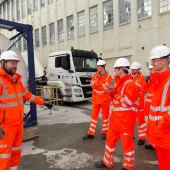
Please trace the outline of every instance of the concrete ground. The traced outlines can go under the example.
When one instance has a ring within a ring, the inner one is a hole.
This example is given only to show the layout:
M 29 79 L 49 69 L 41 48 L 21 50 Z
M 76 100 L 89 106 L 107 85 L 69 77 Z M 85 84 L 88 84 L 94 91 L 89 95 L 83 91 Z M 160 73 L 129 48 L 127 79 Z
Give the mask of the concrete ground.
M 63 106 L 59 106 L 59 111 L 55 110 L 52 111 L 52 115 L 48 115 L 51 113 L 45 108 L 38 107 L 38 112 L 39 130 L 40 134 L 39 138 L 25 142 L 24 142 L 23 146 L 22 161 L 21 159 L 20 170 L 75 170 L 79 169 L 84 170 L 97 170 L 94 166 L 94 162 L 102 159 L 104 151 L 105 142 L 101 138 L 100 130 L 101 126 L 101 116 L 100 116 L 95 138 L 94 140 L 84 141 L 83 142 L 82 138 L 87 132 L 89 125 L 90 118 L 91 112 L 91 106 L 90 102 L 85 102 L 76 104 L 72 105 L 70 104 Z M 136 146 L 136 153 L 135 170 L 158 170 L 157 160 L 155 151 L 145 150 L 143 146 Z M 122 166 L 123 154 L 121 148 L 121 144 L 122 143 L 118 142 L 116 150 L 114 159 L 115 165 L 113 169 L 117 170 L 121 170 Z M 137 138 L 135 142 L 137 144 Z

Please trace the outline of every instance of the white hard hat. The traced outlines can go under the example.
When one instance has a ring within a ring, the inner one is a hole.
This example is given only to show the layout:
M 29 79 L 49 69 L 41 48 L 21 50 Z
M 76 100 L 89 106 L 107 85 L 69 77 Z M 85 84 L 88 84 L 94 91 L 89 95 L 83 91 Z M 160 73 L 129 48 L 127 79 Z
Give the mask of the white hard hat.
M 129 61 L 125 58 L 120 58 L 118 59 L 117 59 L 114 65 L 114 68 L 119 67 L 130 67 L 130 65 Z
M 150 69 L 153 69 L 153 67 L 150 63 L 148 68 Z
M 6 51 L 1 54 L 0 62 L 2 60 L 7 60 L 5 61 L 9 60 L 13 60 L 20 61 L 17 55 L 14 51 L 9 51 L 11 50 L 7 51 Z
M 100 60 L 97 62 L 97 66 L 102 66 L 106 65 L 106 62 L 104 60 Z
M 170 55 L 170 48 L 164 45 L 158 45 L 160 46 L 156 46 L 156 47 L 152 49 L 150 59 L 154 59 L 164 57 Z
M 133 62 L 131 66 L 131 69 L 141 69 L 141 66 L 139 62 Z

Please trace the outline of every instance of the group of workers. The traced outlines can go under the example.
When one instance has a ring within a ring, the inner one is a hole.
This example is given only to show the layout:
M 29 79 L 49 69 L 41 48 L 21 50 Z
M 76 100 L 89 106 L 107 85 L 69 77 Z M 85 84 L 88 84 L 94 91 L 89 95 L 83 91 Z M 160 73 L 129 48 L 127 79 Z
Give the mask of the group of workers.
M 121 140 L 124 153 L 124 162 L 122 170 L 133 170 L 134 168 L 135 155 L 134 144 L 134 132 L 137 119 L 138 121 L 138 145 L 144 145 L 147 137 L 150 144 L 144 147 L 151 149 L 156 149 L 160 170 L 170 170 L 170 86 L 170 71 L 169 67 L 170 61 L 170 48 L 164 45 L 160 45 L 152 49 L 151 54 L 150 76 L 145 78 L 141 72 L 141 67 L 139 63 L 135 62 L 130 66 L 129 61 L 125 58 L 120 58 L 115 62 L 114 67 L 115 74 L 114 83 L 111 88 L 112 80 L 112 76 L 108 74 L 105 69 L 106 63 L 103 59 L 97 62 L 97 70 L 98 70 L 91 80 L 91 85 L 93 90 L 92 95 L 92 100 L 93 106 L 90 126 L 87 135 L 83 136 L 83 140 L 93 139 L 95 134 L 99 112 L 102 108 L 102 139 L 106 139 L 105 152 L 103 158 L 103 160 L 95 163 L 95 167 L 100 168 L 112 168 L 114 165 L 113 157 L 117 141 Z M 23 124 L 24 109 L 23 100 L 46 106 L 50 109 L 54 106 L 53 105 L 34 95 L 23 86 L 20 75 L 16 73 L 19 59 L 16 53 L 12 51 L 6 51 L 1 54 L 0 83 L 0 170 L 18 170 L 18 166 L 20 161 L 22 148 Z M 110 104 L 112 104 L 112 112 L 110 115 Z M 131 67 L 132 74 L 128 73 Z
M 90 124 L 87 135 L 83 136 L 83 140 L 93 139 L 94 137 L 99 113 L 102 108 L 102 139 L 106 139 L 105 152 L 102 161 L 96 162 L 94 167 L 101 168 L 110 168 L 114 167 L 114 162 L 113 157 L 117 141 L 121 140 L 124 157 L 122 170 L 134 170 L 135 153 L 134 132 L 137 119 L 138 121 L 138 145 L 145 145 L 145 149 L 155 149 L 157 154 L 158 162 L 160 170 L 170 170 L 170 97 L 170 70 L 169 66 L 170 62 L 170 48 L 163 45 L 159 45 L 152 49 L 150 58 L 151 62 L 149 66 L 150 75 L 146 77 L 141 73 L 141 63 L 135 62 L 130 66 L 129 61 L 125 58 L 118 58 L 114 64 L 114 73 L 115 71 L 114 83 L 111 88 L 112 77 L 105 71 L 106 63 L 103 59 L 97 62 L 97 73 L 92 77 L 91 86 L 93 90 L 92 95 L 92 102 L 93 106 Z M 110 103 L 112 106 L 112 113 L 109 115 Z M 148 138 L 149 144 L 145 144 L 146 138 Z M 129 69 L 131 69 L 131 74 L 129 73 Z

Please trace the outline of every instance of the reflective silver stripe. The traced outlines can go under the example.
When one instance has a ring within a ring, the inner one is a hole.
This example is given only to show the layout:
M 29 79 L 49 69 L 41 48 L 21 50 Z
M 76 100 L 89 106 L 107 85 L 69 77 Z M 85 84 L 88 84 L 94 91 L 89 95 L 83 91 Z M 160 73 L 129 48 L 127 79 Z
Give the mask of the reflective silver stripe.
M 113 163 L 114 162 L 109 162 L 104 155 L 103 160 L 105 162 L 107 163 L 105 164 L 112 165 Z
M 162 116 L 155 116 L 149 115 L 149 119 L 152 121 L 158 121 L 164 117 Z
M 35 97 L 36 96 L 32 94 L 32 95 L 29 101 L 32 102 L 34 101 Z
M 108 124 L 104 124 L 101 126 L 106 127 L 108 126 Z
M 145 102 L 151 103 L 153 101 L 150 99 L 145 98 Z
M 108 90 L 109 88 L 105 86 L 107 85 L 104 84 L 102 85 L 105 90 Z
M 124 154 L 128 156 L 133 156 L 131 155 L 135 154 L 134 150 L 131 152 L 125 152 Z
M 127 104 L 132 105 L 134 103 L 131 101 L 130 100 L 125 94 L 125 97 L 124 98 L 127 103 Z
M 125 87 L 128 83 L 134 81 L 132 80 L 127 80 L 124 84 L 121 90 L 120 94 L 123 96 Z
M 140 137 L 146 136 L 146 133 L 142 133 L 144 134 L 139 134 L 139 138 Z
M 131 161 L 135 160 L 135 157 L 131 158 L 127 157 L 124 157 L 124 160 L 126 160 L 130 162 Z
M 93 81 L 91 81 L 91 86 L 98 81 L 95 80 Z
M 109 120 L 108 118 L 107 120 L 103 120 L 103 122 L 108 122 Z
M 107 146 L 105 146 L 108 151 L 109 149 L 109 152 L 114 152 L 115 148 L 111 149 L 110 147 L 106 145 Z
M 144 95 L 152 97 L 154 95 L 150 93 L 147 93 Z
M 133 167 L 135 165 L 131 164 L 124 163 L 123 166 L 124 167 Z
M 20 97 L 24 96 L 27 92 L 26 91 L 24 92 L 12 94 L 5 94 L 1 96 L 0 97 L 1 100 L 10 99 L 18 97 Z
M 115 104 L 119 104 L 119 102 L 118 101 L 114 99 L 113 102 Z
M 0 145 L 0 148 L 7 148 L 7 145 Z
M 165 84 L 163 93 L 162 98 L 161 108 L 165 106 L 165 103 L 167 95 L 168 89 L 170 86 L 170 79 L 169 79 L 166 84 Z
M 138 133 L 142 133 L 147 131 L 146 127 L 144 130 L 138 130 Z
M 97 123 L 97 121 L 93 119 L 91 119 L 91 122 Z
M 113 111 L 127 111 L 132 110 L 136 112 L 138 112 L 138 109 L 137 109 L 133 107 L 127 108 L 123 107 L 115 108 L 113 106 Z
M 168 113 L 170 117 L 170 110 L 168 110 Z
M 127 108 L 127 106 L 123 101 L 122 106 L 123 107 Z
M 137 105 L 139 105 L 139 99 L 140 101 L 139 96 L 136 101 L 134 103 Z
M 106 152 L 105 151 L 105 155 L 110 159 L 111 158 L 112 159 L 113 158 L 113 154 L 111 154 L 111 155 Z
M 0 158 L 10 158 L 11 156 L 11 154 L 0 154 Z
M 22 145 L 18 147 L 14 147 L 13 146 L 12 151 L 21 150 L 22 149 Z
M 23 104 L 23 100 L 21 100 L 21 102 L 20 100 L 18 104 L 18 102 L 13 102 L 6 104 L 0 104 L 0 108 L 12 107 L 17 106 L 21 104 Z
M 108 82 L 104 83 L 107 84 L 105 85 L 109 87 L 109 83 Z
M 89 130 L 93 132 L 95 132 L 95 130 L 91 128 Z
M 122 135 L 127 136 L 131 134 L 125 133 Z
M 12 166 L 14 167 L 10 167 L 10 170 L 17 170 L 18 166 Z
M 96 125 L 92 123 L 91 124 L 90 126 L 95 127 L 96 129 Z
M 146 123 L 145 123 L 142 125 L 137 127 L 142 128 L 146 127 Z
M 99 94 L 103 94 L 105 92 L 103 91 L 99 91 L 95 89 L 93 89 L 93 91 Z
M 108 130 L 108 126 L 107 128 L 102 128 L 102 131 Z
M 170 106 L 163 107 L 159 106 L 153 107 L 152 105 L 150 108 L 151 111 L 156 112 L 164 112 L 170 110 Z
M 142 86 L 138 83 L 137 82 L 135 83 L 138 87 L 142 88 Z

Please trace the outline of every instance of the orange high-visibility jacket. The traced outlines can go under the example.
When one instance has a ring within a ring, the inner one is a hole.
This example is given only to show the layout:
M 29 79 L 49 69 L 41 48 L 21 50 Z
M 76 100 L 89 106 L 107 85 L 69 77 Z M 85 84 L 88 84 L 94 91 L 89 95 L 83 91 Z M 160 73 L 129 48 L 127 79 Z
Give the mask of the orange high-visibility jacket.
M 101 77 L 97 71 L 92 78 L 91 82 L 91 86 L 93 90 L 92 95 L 92 103 L 95 104 L 109 104 L 110 102 L 111 97 L 110 96 L 108 92 L 110 90 L 110 86 L 112 79 L 112 78 L 108 73 L 107 71 L 102 77 Z
M 110 120 L 110 126 L 111 126 L 116 130 L 125 133 L 129 134 L 133 134 L 136 121 L 137 113 L 138 112 L 137 105 L 139 98 L 139 89 L 133 81 L 131 75 L 127 75 L 121 78 L 115 77 L 117 94 L 114 97 L 112 102 L 113 104 L 113 109 L 112 114 Z
M 170 149 L 170 68 L 169 70 L 161 73 L 156 73 L 155 79 L 154 82 L 154 91 L 151 104 L 149 116 L 148 131 L 148 138 L 150 143 L 163 148 L 167 148 Z
M 21 81 L 21 77 L 19 74 L 15 74 L 13 78 L 9 75 L 1 68 L 0 69 L 0 124 L 11 125 L 17 125 L 23 123 L 24 109 L 23 100 L 29 101 L 37 104 L 42 105 L 44 104 L 44 100 L 42 98 L 35 96 L 31 93 L 25 88 L 24 87 Z
M 146 84 L 145 79 L 145 78 L 142 74 L 138 74 L 134 76 L 133 79 L 133 80 L 138 87 L 139 87 L 141 92 L 140 93 L 139 105 L 139 109 L 142 108 L 140 109 L 144 109 L 144 94 L 147 82 Z

